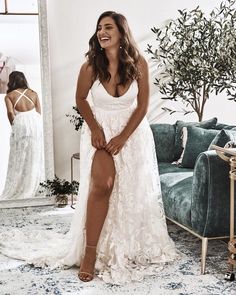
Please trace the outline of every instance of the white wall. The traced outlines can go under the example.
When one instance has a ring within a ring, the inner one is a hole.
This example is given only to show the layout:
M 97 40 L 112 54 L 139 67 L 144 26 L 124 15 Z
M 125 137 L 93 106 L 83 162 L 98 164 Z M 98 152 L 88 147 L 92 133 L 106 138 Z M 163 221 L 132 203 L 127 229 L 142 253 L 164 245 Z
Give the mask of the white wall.
M 111 0 L 109 1 L 101 0 L 97 2 L 92 0 L 83 1 L 79 0 L 48 0 L 48 14 L 50 54 L 52 77 L 53 117 L 54 131 L 55 157 L 55 171 L 58 176 L 69 179 L 70 175 L 70 158 L 72 154 L 79 151 L 79 132 L 73 131 L 73 125 L 69 123 L 69 119 L 64 115 L 70 112 L 75 104 L 75 90 L 77 77 L 79 69 L 84 60 L 84 55 L 88 48 L 88 40 L 94 32 L 97 19 L 102 12 L 108 10 L 115 10 L 125 15 L 127 18 L 134 36 L 143 54 L 148 58 L 150 57 L 144 51 L 149 41 L 153 40 L 154 35 L 151 31 L 152 26 L 158 26 L 167 19 L 178 17 L 178 9 L 194 9 L 198 4 L 207 14 L 222 1 L 216 0 L 186 0 L 178 1 L 172 0 L 160 1 L 152 0 L 148 1 L 142 0 L 130 0 L 126 1 L 118 0 Z M 216 116 L 223 122 L 235 124 L 234 111 L 236 107 L 236 103 L 230 102 L 225 99 L 223 94 L 220 98 L 214 99 L 210 99 L 207 104 L 204 119 Z M 150 122 L 169 122 L 174 123 L 177 119 L 188 120 L 197 120 L 195 114 L 184 118 L 181 114 L 171 116 L 167 113 L 163 113 L 161 109 L 163 102 L 158 94 L 151 76 L 150 81 L 152 93 L 150 109 L 148 116 Z

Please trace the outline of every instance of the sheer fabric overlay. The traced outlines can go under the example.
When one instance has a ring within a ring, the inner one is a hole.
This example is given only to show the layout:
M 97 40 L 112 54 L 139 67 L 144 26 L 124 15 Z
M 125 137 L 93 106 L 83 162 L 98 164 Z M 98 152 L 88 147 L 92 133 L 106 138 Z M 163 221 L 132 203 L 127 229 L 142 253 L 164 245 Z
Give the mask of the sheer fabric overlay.
M 175 260 L 178 256 L 173 242 L 168 235 L 162 200 L 158 169 L 153 138 L 148 121 L 145 117 L 130 137 L 118 155 L 114 156 L 116 175 L 114 186 L 110 200 L 108 213 L 100 237 L 97 250 L 97 259 L 95 267 L 97 275 L 105 281 L 115 284 L 121 284 L 136 280 L 141 280 L 144 276 L 154 274 L 162 270 L 165 263 Z M 75 265 L 79 266 L 84 253 L 86 242 L 85 233 L 86 210 L 92 162 L 95 151 L 91 144 L 91 135 L 88 126 L 84 123 L 81 133 L 80 156 L 80 186 L 76 208 L 69 231 L 65 236 L 57 234 L 53 237 L 46 236 L 47 233 L 40 232 L 36 235 L 17 232 L 15 238 L 20 242 L 20 248 L 27 246 L 27 252 L 17 256 L 11 242 L 7 243 L 14 233 L 5 233 L 4 239 L 5 243 L 0 245 L 1 252 L 9 256 L 25 260 L 38 266 L 48 265 L 52 267 L 62 266 L 67 267 Z M 95 81 L 91 90 L 93 102 L 92 110 L 97 121 L 103 128 L 107 142 L 113 137 L 119 134 L 126 125 L 136 106 L 136 100 L 138 91 L 137 82 L 133 82 L 128 90 L 123 96 L 115 97 L 110 95 L 99 81 Z
M 40 181 L 42 181 L 44 176 L 43 145 L 43 131 L 41 115 L 34 110 L 23 112 L 17 112 L 12 125 L 12 130 L 10 138 L 10 149 L 7 174 L 4 189 L 0 197 L 1 200 L 20 199 L 30 198 L 35 196 L 39 186 Z

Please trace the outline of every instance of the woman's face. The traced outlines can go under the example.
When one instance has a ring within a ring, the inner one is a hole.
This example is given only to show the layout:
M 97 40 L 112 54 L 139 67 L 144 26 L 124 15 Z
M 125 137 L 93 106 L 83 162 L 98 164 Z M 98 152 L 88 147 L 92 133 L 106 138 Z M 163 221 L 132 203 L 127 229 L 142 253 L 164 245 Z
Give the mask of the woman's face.
M 100 46 L 105 49 L 113 47 L 119 47 L 120 45 L 120 41 L 121 35 L 115 22 L 111 17 L 104 17 L 100 22 L 98 25 L 97 32 L 97 36 Z

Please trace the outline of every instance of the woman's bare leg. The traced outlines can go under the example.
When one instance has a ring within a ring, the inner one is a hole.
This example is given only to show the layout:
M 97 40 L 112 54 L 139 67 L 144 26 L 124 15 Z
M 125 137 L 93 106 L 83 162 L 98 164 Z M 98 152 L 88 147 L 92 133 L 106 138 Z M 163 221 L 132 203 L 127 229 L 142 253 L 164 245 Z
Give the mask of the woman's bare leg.
M 89 193 L 87 207 L 86 232 L 86 242 L 87 246 L 85 250 L 85 255 L 80 268 L 79 278 L 84 281 L 90 281 L 93 277 L 94 268 L 96 257 L 96 248 L 103 225 L 107 214 L 109 203 L 109 198 L 111 194 L 113 187 L 115 175 L 115 169 L 114 162 L 112 157 L 107 151 L 103 150 L 97 150 L 95 153 L 91 169 L 91 180 Z

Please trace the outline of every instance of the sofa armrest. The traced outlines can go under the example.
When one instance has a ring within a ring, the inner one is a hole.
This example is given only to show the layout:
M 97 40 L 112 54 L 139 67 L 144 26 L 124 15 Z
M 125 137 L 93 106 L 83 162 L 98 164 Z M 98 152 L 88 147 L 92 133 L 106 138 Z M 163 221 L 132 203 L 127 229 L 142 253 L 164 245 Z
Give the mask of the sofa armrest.
M 230 193 L 229 168 L 229 164 L 218 157 L 215 151 L 207 151 L 200 154 L 197 159 L 195 164 L 193 178 L 192 206 L 191 207 L 191 221 L 193 229 L 202 236 L 208 237 L 229 235 L 229 231 Z

